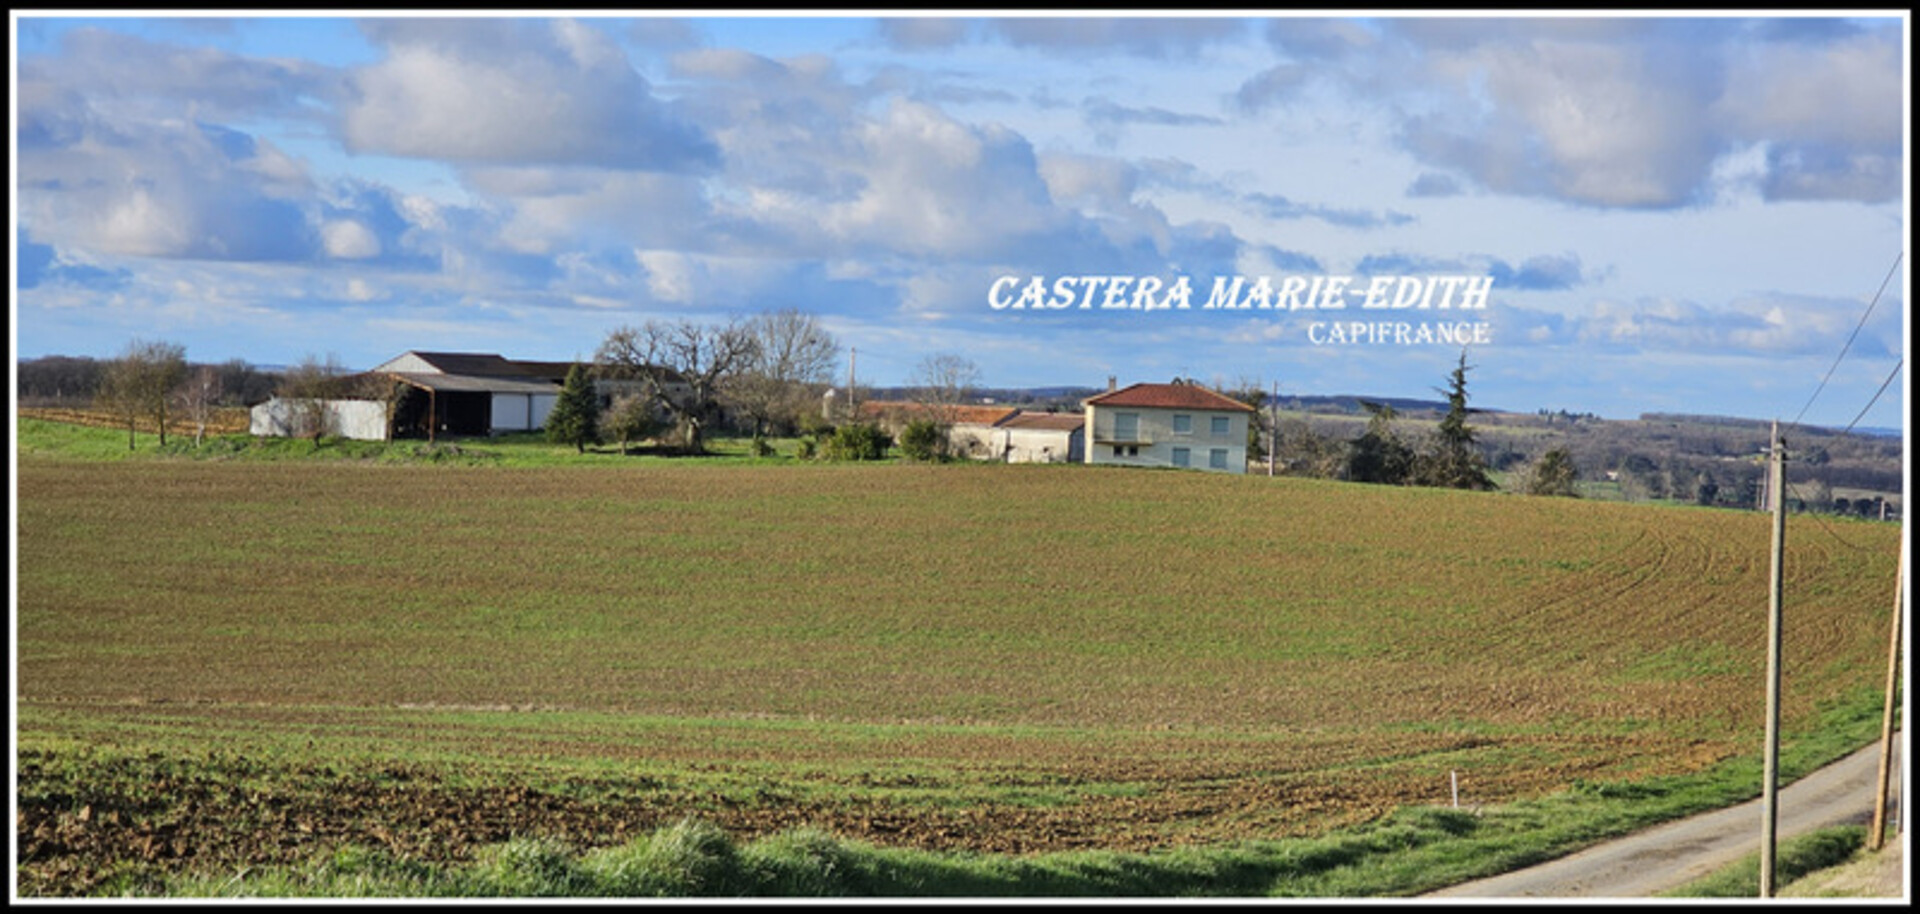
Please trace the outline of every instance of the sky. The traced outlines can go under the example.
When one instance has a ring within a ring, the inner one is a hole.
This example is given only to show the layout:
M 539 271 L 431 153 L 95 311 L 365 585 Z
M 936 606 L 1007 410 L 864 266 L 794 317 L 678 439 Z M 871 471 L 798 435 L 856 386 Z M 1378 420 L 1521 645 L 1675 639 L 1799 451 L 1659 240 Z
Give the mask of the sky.
M 1464 353 L 1473 405 L 1633 418 L 1647 412 L 1685 412 L 1904 429 L 1907 301 L 1909 24 L 1905 11 L 1818 14 L 1197 15 L 633 15 L 476 12 L 468 16 L 103 14 L 13 12 L 14 354 L 113 357 L 135 339 L 181 343 L 192 361 L 291 365 L 311 356 L 365 369 L 408 350 L 489 352 L 529 360 L 589 359 L 610 331 L 655 320 L 714 324 L 790 307 L 818 317 L 862 385 L 907 385 L 935 355 L 962 355 L 989 387 L 1101 386 L 1183 378 L 1304 394 L 1434 397 Z M 1446 307 L 1367 307 L 1445 282 L 1485 284 Z M 1209 307 L 1212 288 L 1237 280 L 1245 307 Z M 1288 284 L 1344 294 L 1278 294 Z

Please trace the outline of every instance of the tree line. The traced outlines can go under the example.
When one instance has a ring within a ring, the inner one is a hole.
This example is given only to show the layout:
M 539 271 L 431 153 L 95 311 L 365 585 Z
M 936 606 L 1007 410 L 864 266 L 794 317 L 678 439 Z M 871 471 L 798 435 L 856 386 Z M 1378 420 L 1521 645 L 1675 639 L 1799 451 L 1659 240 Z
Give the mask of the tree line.
M 202 440 L 218 409 L 240 407 L 266 399 L 281 382 L 280 376 L 235 359 L 220 363 L 188 363 L 182 345 L 162 340 L 133 339 L 115 358 L 51 356 L 21 361 L 16 366 L 18 404 L 25 406 L 75 407 L 92 406 L 127 427 L 129 448 L 134 449 L 136 432 L 142 422 L 153 425 L 163 447 L 170 424 L 183 421 L 193 426 L 196 444 Z
M 591 363 L 573 365 L 545 425 L 548 440 L 584 451 L 587 445 L 615 439 L 625 453 L 631 441 L 657 437 L 679 453 L 702 454 L 709 434 L 722 427 L 750 437 L 755 454 L 770 453 L 767 437 L 801 435 L 800 455 L 844 459 L 879 459 L 897 442 L 875 420 L 859 415 L 856 390 L 830 402 L 826 398 L 839 364 L 841 345 L 815 316 L 793 308 L 715 323 L 655 320 L 611 330 L 599 344 Z M 899 443 L 907 456 L 932 460 L 948 456 L 946 431 L 979 384 L 978 368 L 971 361 L 949 352 L 927 356 L 914 372 L 913 389 L 926 414 L 902 431 Z M 596 381 L 616 392 L 600 395 Z
M 1365 429 L 1356 437 L 1344 438 L 1315 431 L 1305 419 L 1292 418 L 1275 422 L 1263 408 L 1270 398 L 1255 385 L 1242 385 L 1228 394 L 1256 408 L 1249 444 L 1250 460 L 1265 459 L 1270 445 L 1276 471 L 1288 475 L 1387 485 L 1403 485 L 1487 491 L 1497 488 L 1490 473 L 1494 468 L 1471 420 L 1467 376 L 1471 368 L 1463 351 L 1444 388 L 1436 388 L 1447 404 L 1434 430 L 1423 436 L 1404 435 L 1396 423 L 1403 416 L 1390 402 L 1359 400 L 1368 420 Z M 1554 447 L 1535 459 L 1497 467 L 1514 473 L 1510 489 L 1531 495 L 1577 497 L 1578 469 L 1568 449 Z

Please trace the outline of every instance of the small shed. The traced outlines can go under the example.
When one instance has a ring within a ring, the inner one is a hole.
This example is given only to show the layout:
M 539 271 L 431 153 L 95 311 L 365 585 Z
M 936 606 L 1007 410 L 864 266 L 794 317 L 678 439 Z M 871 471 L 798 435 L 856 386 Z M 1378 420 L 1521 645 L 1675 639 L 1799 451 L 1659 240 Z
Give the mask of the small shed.
M 386 440 L 388 428 L 387 404 L 371 400 L 349 399 L 286 399 L 275 397 L 252 407 L 249 412 L 249 434 L 265 437 L 302 437 L 316 432 L 361 440 Z

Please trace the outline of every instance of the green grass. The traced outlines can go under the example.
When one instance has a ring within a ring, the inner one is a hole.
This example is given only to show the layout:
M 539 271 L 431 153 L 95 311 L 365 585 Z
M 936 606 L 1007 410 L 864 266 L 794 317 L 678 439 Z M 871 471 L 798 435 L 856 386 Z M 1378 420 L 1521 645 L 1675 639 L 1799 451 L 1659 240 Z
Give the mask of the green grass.
M 592 445 L 582 454 L 570 445 L 554 445 L 538 433 L 512 433 L 480 438 L 456 438 L 433 442 L 413 439 L 386 442 L 327 437 L 321 439 L 256 437 L 249 435 L 210 435 L 196 445 L 191 435 L 172 435 L 163 447 L 155 435 L 139 434 L 130 452 L 124 431 L 29 418 L 17 418 L 19 454 L 38 458 L 93 461 L 160 459 L 220 461 L 293 461 L 401 464 L 448 464 L 509 467 L 622 466 L 697 461 L 718 464 L 786 464 L 796 462 L 797 438 L 767 438 L 775 453 L 767 457 L 754 456 L 750 439 L 721 437 L 708 440 L 708 454 L 695 458 L 674 455 L 649 442 L 633 442 L 628 453 L 621 453 L 618 441 Z
M 1774 888 L 1776 892 L 1791 883 L 1816 871 L 1841 864 L 1849 860 L 1864 846 L 1867 829 L 1862 826 L 1838 826 L 1819 830 L 1780 842 L 1776 848 L 1774 863 Z M 1660 897 L 1691 898 L 1755 898 L 1759 895 L 1761 856 L 1755 853 L 1713 874 L 1668 892 L 1661 893 Z
M 1152 853 L 1072 852 L 1019 856 L 903 850 L 843 839 L 816 828 L 796 828 L 744 843 L 700 818 L 689 818 L 618 845 L 581 850 L 549 838 L 527 837 L 481 848 L 469 862 L 429 865 L 363 846 L 345 846 L 318 854 L 302 865 L 257 868 L 234 874 L 168 874 L 128 867 L 99 893 L 204 897 L 1404 897 L 1538 863 L 1658 822 L 1744 800 L 1754 792 L 1751 767 L 1732 763 L 1705 773 L 1618 789 L 1597 785 L 1487 809 L 1404 808 L 1368 824 L 1313 838 L 1177 848 Z M 1784 842 L 1777 863 L 1777 886 L 1847 858 L 1863 841 L 1864 829 L 1842 826 Z M 1752 897 L 1757 889 L 1757 857 L 1669 894 L 1674 897 Z M 1845 748 L 1828 729 L 1785 750 L 1786 770 L 1806 772 Z

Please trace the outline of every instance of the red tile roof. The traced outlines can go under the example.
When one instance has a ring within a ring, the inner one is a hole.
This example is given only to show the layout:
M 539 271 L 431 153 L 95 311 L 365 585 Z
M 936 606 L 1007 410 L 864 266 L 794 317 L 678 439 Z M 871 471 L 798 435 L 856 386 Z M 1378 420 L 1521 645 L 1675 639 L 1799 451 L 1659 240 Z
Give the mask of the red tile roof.
M 1137 383 L 1124 388 L 1084 399 L 1083 405 L 1106 407 L 1133 407 L 1254 412 L 1253 407 L 1197 384 L 1167 384 Z
M 977 405 L 956 405 L 941 411 L 956 423 L 993 426 L 1017 411 L 1013 407 Z M 861 415 L 870 418 L 885 418 L 902 421 L 925 415 L 931 415 L 932 411 L 926 405 L 905 401 L 867 401 L 860 404 Z

